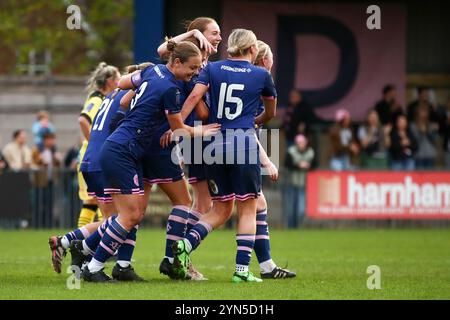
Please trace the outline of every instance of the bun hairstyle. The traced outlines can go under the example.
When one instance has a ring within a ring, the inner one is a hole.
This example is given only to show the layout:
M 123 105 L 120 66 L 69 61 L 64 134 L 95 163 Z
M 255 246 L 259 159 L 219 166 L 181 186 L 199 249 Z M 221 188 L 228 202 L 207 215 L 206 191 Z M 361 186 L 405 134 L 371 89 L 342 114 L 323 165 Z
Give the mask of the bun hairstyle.
M 233 57 L 243 56 L 243 55 L 247 54 L 249 48 L 253 45 L 257 45 L 257 39 L 255 34 L 251 30 L 243 29 L 234 29 L 228 38 L 228 42 L 227 51 L 230 56 Z
M 86 90 L 89 96 L 94 91 L 100 90 L 105 87 L 107 79 L 108 79 L 114 76 L 118 73 L 118 69 L 115 67 L 108 64 L 104 62 L 100 62 L 96 68 L 91 74 L 87 82 Z
M 255 60 L 254 64 L 256 65 L 260 65 L 262 61 L 271 51 L 271 49 L 269 45 L 264 42 L 260 40 L 257 40 L 258 54 Z
M 171 40 L 167 41 L 167 49 L 170 54 L 169 61 L 171 64 L 178 58 L 181 63 L 185 63 L 190 57 L 199 56 L 201 57 L 201 53 L 199 48 L 191 42 L 187 41 L 183 41 L 176 43 Z
M 144 62 L 144 63 L 133 65 L 127 66 L 125 69 L 125 73 L 130 74 L 128 73 L 132 73 L 138 70 L 142 70 L 148 67 L 153 66 L 154 66 L 154 64 L 150 62 Z

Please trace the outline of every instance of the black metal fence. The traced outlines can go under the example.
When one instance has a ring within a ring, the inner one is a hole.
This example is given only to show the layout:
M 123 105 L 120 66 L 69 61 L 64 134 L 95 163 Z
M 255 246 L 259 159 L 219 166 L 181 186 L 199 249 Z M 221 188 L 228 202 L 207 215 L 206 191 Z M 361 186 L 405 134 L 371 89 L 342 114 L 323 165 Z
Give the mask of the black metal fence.
M 62 170 L 56 170 L 49 176 L 47 171 L 43 170 L 39 170 L 12 172 L 5 172 L 0 175 L 0 225 L 7 228 L 25 227 L 40 228 L 72 228 L 76 223 L 81 206 L 81 202 L 78 197 L 78 184 L 76 171 L 60 169 Z

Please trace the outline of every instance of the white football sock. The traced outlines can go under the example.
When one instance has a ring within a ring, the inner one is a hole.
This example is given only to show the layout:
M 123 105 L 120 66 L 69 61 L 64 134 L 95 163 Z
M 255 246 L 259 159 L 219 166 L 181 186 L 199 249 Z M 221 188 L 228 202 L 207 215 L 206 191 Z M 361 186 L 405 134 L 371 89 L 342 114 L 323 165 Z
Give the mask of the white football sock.
M 126 267 L 130 266 L 131 263 L 129 261 L 119 260 L 117 262 L 121 268 L 128 268 Z
M 63 238 L 62 236 L 61 243 L 61 244 L 64 249 L 68 249 L 70 245 L 70 243 L 65 235 Z
M 249 270 L 249 266 L 241 265 L 236 264 L 236 266 L 235 271 L 238 272 L 242 273 L 243 272 L 248 272 Z
M 276 265 L 272 259 L 265 261 L 261 263 L 260 262 L 260 267 L 261 273 L 268 273 L 272 272 Z
M 98 272 L 99 271 L 104 268 L 104 263 L 100 262 L 93 258 L 92 258 L 91 262 L 88 265 L 88 270 L 92 273 Z

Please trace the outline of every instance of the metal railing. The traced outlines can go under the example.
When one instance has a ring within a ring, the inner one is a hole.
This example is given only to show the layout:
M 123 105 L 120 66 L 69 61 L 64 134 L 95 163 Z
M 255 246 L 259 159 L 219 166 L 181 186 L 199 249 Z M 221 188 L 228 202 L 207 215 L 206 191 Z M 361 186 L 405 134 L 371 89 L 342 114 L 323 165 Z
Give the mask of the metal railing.
M 50 228 L 71 228 L 76 225 L 77 218 L 81 208 L 81 202 L 78 197 L 78 184 L 76 171 L 72 170 L 58 169 L 49 177 L 46 170 L 36 170 L 12 172 L 4 172 L 0 174 L 0 225 L 9 228 L 15 227 Z
M 59 228 L 70 229 L 76 227 L 78 217 L 82 204 L 78 196 L 78 184 L 76 171 L 72 170 L 59 169 L 54 171 L 50 180 L 46 171 L 32 171 L 6 172 L 0 173 L 0 227 L 7 228 L 23 228 L 27 227 L 35 229 Z M 317 220 L 309 218 L 304 214 L 300 227 L 305 228 L 378 228 L 431 227 L 435 228 L 450 227 L 450 220 L 409 220 L 379 219 L 375 220 L 349 219 Z M 271 182 L 268 177 L 263 177 L 263 189 L 268 205 L 268 221 L 270 226 L 274 228 L 284 228 L 288 226 L 286 213 L 291 204 L 285 194 L 290 186 L 288 177 L 291 173 L 284 169 L 280 169 L 280 177 L 278 182 Z M 171 203 L 162 191 L 155 187 L 152 192 L 146 216 L 141 226 L 164 228 L 171 209 Z M 237 217 L 235 215 L 228 224 L 229 227 L 235 225 Z

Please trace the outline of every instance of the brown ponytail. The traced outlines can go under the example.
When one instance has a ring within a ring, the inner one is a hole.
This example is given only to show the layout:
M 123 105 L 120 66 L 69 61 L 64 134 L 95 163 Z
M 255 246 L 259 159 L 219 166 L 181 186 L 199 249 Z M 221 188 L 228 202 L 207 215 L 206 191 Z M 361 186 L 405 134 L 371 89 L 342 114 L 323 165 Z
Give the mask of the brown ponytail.
M 191 42 L 186 41 L 182 41 L 178 43 L 176 43 L 173 41 L 169 41 L 167 44 L 167 49 L 170 54 L 169 61 L 172 64 L 177 58 L 179 59 L 181 63 L 185 63 L 190 57 L 199 56 L 201 56 L 201 53 L 198 47 Z

